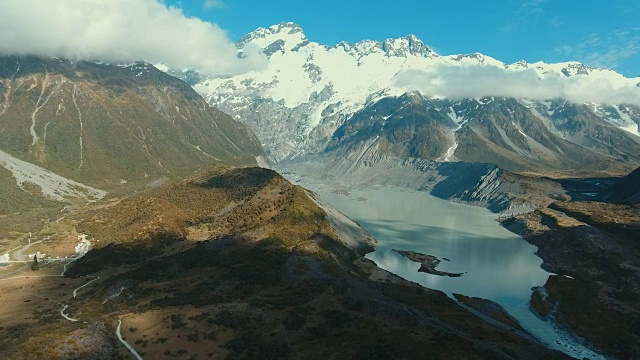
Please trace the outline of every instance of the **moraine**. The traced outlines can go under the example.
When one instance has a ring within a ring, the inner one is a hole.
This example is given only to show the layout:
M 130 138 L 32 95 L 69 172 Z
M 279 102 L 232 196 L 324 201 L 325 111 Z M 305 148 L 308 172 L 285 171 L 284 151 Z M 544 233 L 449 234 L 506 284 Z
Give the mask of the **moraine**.
M 323 199 L 358 223 L 380 241 L 376 250 L 366 256 L 382 268 L 406 279 L 430 288 L 442 291 L 451 297 L 455 293 L 487 299 L 503 306 L 521 325 L 528 332 L 550 347 L 560 350 L 576 358 L 605 359 L 577 341 L 570 335 L 552 323 L 540 319 L 529 310 L 529 303 L 533 286 L 543 286 L 550 274 L 541 268 L 542 260 L 535 255 L 537 248 L 500 226 L 495 215 L 486 209 L 442 200 L 422 192 L 410 191 L 386 187 L 362 188 L 337 191 L 333 188 L 322 184 L 304 183 L 302 185 L 318 193 Z M 397 253 L 392 249 L 407 250 L 435 256 L 444 260 L 438 266 L 438 270 L 454 273 L 465 273 L 460 277 L 446 277 L 433 275 L 418 271 L 421 265 Z

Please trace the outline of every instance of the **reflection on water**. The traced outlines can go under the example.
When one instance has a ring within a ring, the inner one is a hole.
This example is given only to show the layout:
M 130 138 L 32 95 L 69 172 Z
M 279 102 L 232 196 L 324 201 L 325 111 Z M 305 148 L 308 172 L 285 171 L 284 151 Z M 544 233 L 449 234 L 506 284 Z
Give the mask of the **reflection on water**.
M 567 334 L 550 323 L 541 320 L 530 311 L 528 306 L 533 286 L 542 286 L 550 275 L 540 267 L 542 260 L 534 255 L 537 248 L 500 226 L 495 220 L 496 216 L 486 209 L 454 203 L 433 197 L 425 193 L 384 188 L 351 190 L 348 195 L 331 192 L 325 187 L 319 187 L 312 184 L 307 186 L 320 194 L 325 200 L 357 222 L 380 241 L 375 252 L 366 255 L 382 268 L 406 279 L 449 294 L 456 293 L 488 299 L 500 304 L 532 334 L 544 342 L 575 357 L 596 359 L 603 358 L 576 342 Z M 466 273 L 461 277 L 455 278 L 438 276 L 419 272 L 420 264 L 411 261 L 391 249 L 410 250 L 451 260 L 441 262 L 436 269 L 449 272 Z

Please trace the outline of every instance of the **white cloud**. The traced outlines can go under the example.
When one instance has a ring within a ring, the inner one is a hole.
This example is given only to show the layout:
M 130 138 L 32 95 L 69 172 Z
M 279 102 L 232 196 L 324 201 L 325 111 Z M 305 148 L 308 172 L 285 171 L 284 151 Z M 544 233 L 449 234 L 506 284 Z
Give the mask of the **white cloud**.
M 542 6 L 547 0 L 522 0 L 518 2 L 518 6 L 509 20 L 499 28 L 500 31 L 506 33 L 511 33 L 516 32 L 531 22 L 533 18 L 542 14 L 543 13 Z
M 237 49 L 225 32 L 216 25 L 191 17 L 186 17 L 181 9 L 166 5 L 159 0 L 1 0 L 0 5 L 0 54 L 29 54 L 91 60 L 97 59 L 112 62 L 128 62 L 143 60 L 153 63 L 163 63 L 173 68 L 190 68 L 213 74 L 238 74 L 263 65 L 266 60 L 258 51 L 247 51 L 248 56 L 240 60 L 237 56 Z
M 221 0 L 206 0 L 203 5 L 204 9 L 222 8 L 226 6 L 226 4 Z
M 576 59 L 592 66 L 614 68 L 620 65 L 621 62 L 632 57 L 640 52 L 640 28 L 630 28 L 632 29 L 619 30 L 603 35 L 591 34 L 576 44 L 566 44 L 556 47 L 556 52 L 562 56 Z
M 568 77 L 557 74 L 547 74 L 541 79 L 534 70 L 511 71 L 492 66 L 483 66 L 479 65 L 463 67 L 438 66 L 427 71 L 415 70 L 407 70 L 397 75 L 395 79 L 395 85 L 410 91 L 419 90 L 423 95 L 447 98 L 455 100 L 459 99 L 490 96 L 524 98 L 534 100 L 546 100 L 561 98 L 577 103 L 631 104 L 640 106 L 640 88 L 632 84 L 624 86 L 612 82 L 604 78 L 597 78 L 579 75 Z

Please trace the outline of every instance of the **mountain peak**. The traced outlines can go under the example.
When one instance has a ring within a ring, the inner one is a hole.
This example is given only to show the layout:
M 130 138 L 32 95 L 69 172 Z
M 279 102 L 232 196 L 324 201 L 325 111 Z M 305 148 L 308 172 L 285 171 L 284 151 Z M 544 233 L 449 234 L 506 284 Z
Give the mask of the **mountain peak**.
M 250 43 L 254 43 L 262 48 L 266 48 L 276 42 L 280 43 L 283 47 L 285 42 L 287 47 L 292 47 L 308 41 L 300 25 L 293 22 L 281 22 L 281 23 L 273 25 L 267 28 L 263 28 L 261 27 L 250 33 L 242 37 L 237 43 L 237 47 L 241 49 Z
M 406 57 L 410 55 L 422 57 L 430 57 L 436 53 L 416 36 L 412 34 L 406 35 L 408 36 L 397 38 L 390 38 L 386 40 L 381 44 L 383 49 L 387 56 L 402 57 Z
M 414 34 L 410 34 L 400 39 L 407 41 L 408 45 L 409 54 L 419 56 L 427 57 L 436 53 L 420 39 Z
M 523 59 L 522 59 L 510 65 L 510 68 L 515 69 L 527 69 L 529 68 L 529 64 Z
M 303 31 L 300 25 L 296 23 L 292 22 L 281 22 L 281 23 L 270 26 L 269 29 L 275 32 L 282 32 L 284 31 L 290 34 L 292 33 L 303 32 Z
M 374 53 L 383 53 L 389 57 L 407 57 L 411 55 L 421 57 L 428 57 L 437 56 L 437 54 L 416 36 L 411 34 L 404 37 L 396 38 L 389 38 L 382 42 L 373 40 L 363 40 L 353 44 L 344 41 L 335 46 L 343 48 L 346 52 L 358 57 Z

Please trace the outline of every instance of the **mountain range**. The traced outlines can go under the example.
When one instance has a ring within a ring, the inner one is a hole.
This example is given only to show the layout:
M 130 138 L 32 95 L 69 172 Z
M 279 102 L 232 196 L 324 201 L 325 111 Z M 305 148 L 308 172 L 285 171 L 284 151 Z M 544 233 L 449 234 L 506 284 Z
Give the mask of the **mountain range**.
M 259 47 L 269 59 L 268 67 L 235 76 L 203 76 L 191 70 L 170 72 L 189 82 L 209 103 L 250 126 L 259 138 L 272 162 L 284 162 L 310 154 L 340 152 L 345 156 L 367 152 L 382 156 L 394 156 L 400 159 L 416 159 L 441 161 L 490 162 L 508 170 L 545 172 L 574 170 L 628 172 L 640 162 L 640 108 L 635 104 L 580 103 L 557 97 L 541 100 L 534 93 L 533 98 L 496 96 L 465 97 L 435 96 L 410 89 L 404 83 L 420 76 L 418 72 L 462 72 L 477 69 L 516 75 L 535 74 L 540 81 L 572 79 L 578 82 L 606 82 L 613 90 L 628 89 L 635 91 L 640 85 L 640 78 L 627 78 L 610 69 L 594 68 L 575 62 L 553 64 L 519 62 L 507 64 L 481 54 L 441 56 L 415 36 L 379 41 L 364 41 L 353 44 L 344 42 L 329 46 L 310 41 L 299 26 L 293 23 L 282 23 L 247 34 L 238 41 L 239 57 L 246 46 Z M 472 79 L 464 86 L 472 86 Z

